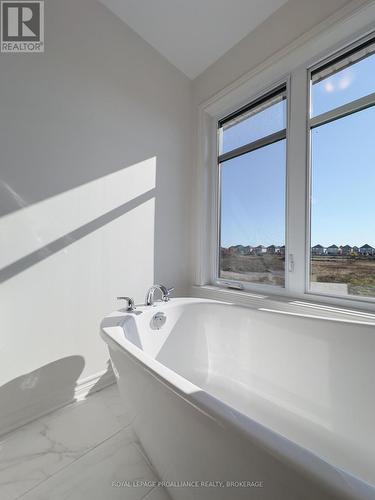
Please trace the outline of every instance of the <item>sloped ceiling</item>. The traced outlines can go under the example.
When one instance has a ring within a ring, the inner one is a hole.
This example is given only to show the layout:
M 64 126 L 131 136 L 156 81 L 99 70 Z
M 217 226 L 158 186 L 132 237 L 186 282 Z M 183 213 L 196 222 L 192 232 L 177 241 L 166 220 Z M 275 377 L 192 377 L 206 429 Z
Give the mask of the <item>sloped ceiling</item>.
M 173 64 L 191 79 L 196 77 L 286 2 L 287 0 L 115 0 L 99 0 L 105 5 Z

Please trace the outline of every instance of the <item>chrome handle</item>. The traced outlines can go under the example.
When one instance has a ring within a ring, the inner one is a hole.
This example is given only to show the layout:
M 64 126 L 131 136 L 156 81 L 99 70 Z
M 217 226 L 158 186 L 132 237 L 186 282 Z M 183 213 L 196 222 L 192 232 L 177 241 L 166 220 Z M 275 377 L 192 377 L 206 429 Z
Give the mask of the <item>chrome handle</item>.
M 170 296 L 171 292 L 176 288 L 172 287 L 170 288 L 165 288 L 165 291 L 162 299 L 164 302 L 168 302 L 170 300 Z
M 134 311 L 132 310 L 136 309 L 134 302 L 134 299 L 126 296 L 122 296 L 124 297 L 117 297 L 117 300 L 123 300 L 127 301 L 128 304 L 127 311 Z

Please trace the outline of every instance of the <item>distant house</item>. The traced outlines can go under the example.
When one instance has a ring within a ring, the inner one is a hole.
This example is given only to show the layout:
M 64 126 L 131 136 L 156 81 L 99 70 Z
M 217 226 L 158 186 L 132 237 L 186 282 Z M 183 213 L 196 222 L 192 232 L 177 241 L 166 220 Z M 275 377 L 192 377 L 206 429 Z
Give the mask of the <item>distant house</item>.
M 312 255 L 316 255 L 320 256 L 325 254 L 325 249 L 322 245 L 318 244 L 312 247 Z
M 353 250 L 351 246 L 349 245 L 345 245 L 340 247 L 341 253 L 341 255 L 349 255 L 351 254 Z
M 279 251 L 280 255 L 285 255 L 285 245 L 281 246 L 280 245 Z
M 242 245 L 238 245 L 237 249 L 237 253 L 241 255 L 243 255 L 247 254 L 248 250 L 248 248 Z
M 271 245 L 266 248 L 268 249 L 266 249 L 268 254 L 274 254 L 276 253 L 276 249 L 275 245 Z
M 266 253 L 267 252 L 267 248 L 265 246 L 261 245 L 258 246 L 254 248 L 256 255 L 262 255 Z
M 244 246 L 242 245 L 235 245 L 235 253 L 239 254 L 243 254 L 244 252 Z
M 326 251 L 327 255 L 331 256 L 335 256 L 338 255 L 339 251 L 339 249 L 337 245 L 333 244 L 334 245 L 329 246 Z
M 352 249 L 353 253 L 357 253 L 358 255 L 359 251 L 359 247 L 355 246 L 354 245 Z
M 374 254 L 374 248 L 367 244 L 365 244 L 359 248 L 359 252 L 360 254 L 365 256 L 369 256 Z

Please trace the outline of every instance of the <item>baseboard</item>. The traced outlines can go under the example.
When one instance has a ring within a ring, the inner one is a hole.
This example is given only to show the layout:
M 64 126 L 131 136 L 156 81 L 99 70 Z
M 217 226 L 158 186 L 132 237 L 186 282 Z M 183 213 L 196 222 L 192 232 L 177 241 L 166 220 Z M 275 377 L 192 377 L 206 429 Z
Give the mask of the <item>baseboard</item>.
M 50 413 L 75 402 L 80 401 L 93 394 L 115 383 L 116 380 L 112 370 L 104 370 L 90 376 L 77 380 L 74 391 L 63 388 L 59 391 L 53 391 L 44 395 L 33 399 L 25 406 L 20 405 L 16 408 L 12 409 L 8 407 L 7 411 L 1 412 L 0 419 L 0 437 L 5 435 Z
M 112 370 L 102 370 L 104 371 L 95 374 L 91 376 L 78 380 L 75 390 L 74 395 L 75 400 L 80 400 L 84 399 L 88 396 L 105 388 L 115 383 L 116 379 L 114 374 Z

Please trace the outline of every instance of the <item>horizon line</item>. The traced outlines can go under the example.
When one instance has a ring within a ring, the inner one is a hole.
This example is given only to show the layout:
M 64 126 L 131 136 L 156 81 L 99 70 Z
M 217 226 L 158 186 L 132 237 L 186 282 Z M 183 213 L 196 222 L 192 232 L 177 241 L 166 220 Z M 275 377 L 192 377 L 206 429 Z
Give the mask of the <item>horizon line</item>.
M 334 243 L 329 245 L 323 245 L 319 243 L 312 245 L 311 244 L 311 248 L 318 246 L 325 248 L 335 247 L 340 248 L 348 246 L 348 247 L 353 248 L 362 248 L 367 246 L 375 249 L 375 246 L 373 246 L 367 243 L 365 243 L 361 245 L 352 245 L 348 244 L 342 245 L 338 245 Z M 237 246 L 250 247 L 255 248 L 261 246 L 265 247 L 266 248 L 272 246 L 276 247 L 280 247 L 287 246 L 284 244 L 281 245 L 277 244 L 272 244 L 268 245 L 260 244 L 255 245 L 247 244 L 235 243 L 237 244 L 232 244 L 228 246 L 220 245 L 223 248 L 228 248 Z

